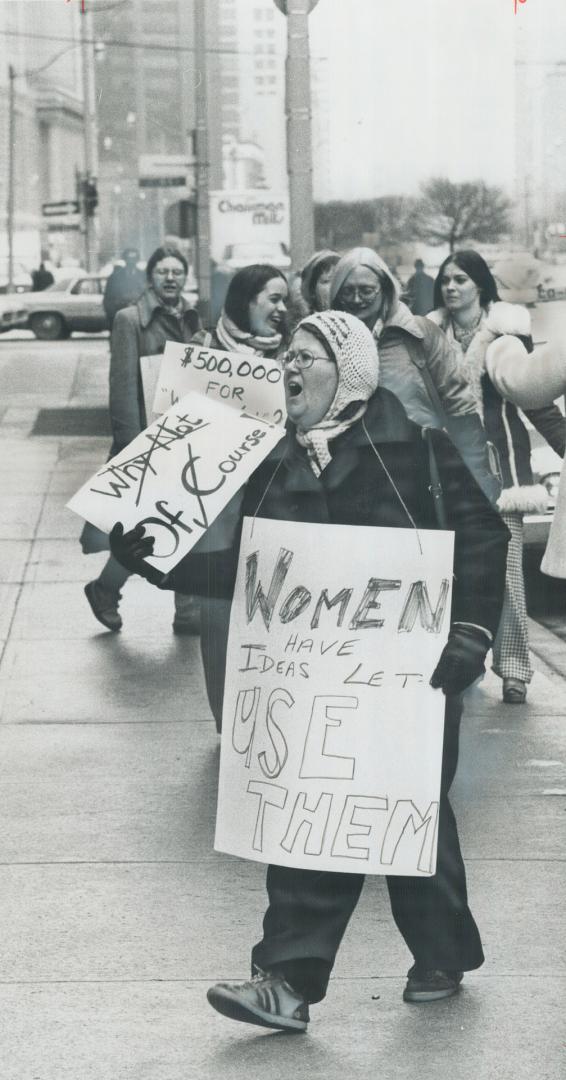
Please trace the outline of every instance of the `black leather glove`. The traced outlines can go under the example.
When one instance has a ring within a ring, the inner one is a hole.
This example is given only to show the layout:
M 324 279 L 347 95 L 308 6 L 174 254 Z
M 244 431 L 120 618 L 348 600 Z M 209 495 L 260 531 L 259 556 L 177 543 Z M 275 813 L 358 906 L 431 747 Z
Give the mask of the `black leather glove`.
M 132 530 L 125 533 L 121 522 L 117 522 L 109 534 L 110 549 L 113 555 L 123 567 L 133 574 L 139 574 L 152 584 L 159 585 L 163 582 L 165 575 L 152 566 L 145 562 L 145 558 L 153 554 L 154 544 L 154 537 L 146 536 L 144 526 L 138 525 Z
M 474 682 L 485 670 L 484 660 L 490 647 L 490 643 L 486 634 L 478 628 L 463 624 L 452 625 L 448 639 L 435 670 L 430 680 L 430 685 L 435 689 L 440 688 L 448 695 L 459 694 Z

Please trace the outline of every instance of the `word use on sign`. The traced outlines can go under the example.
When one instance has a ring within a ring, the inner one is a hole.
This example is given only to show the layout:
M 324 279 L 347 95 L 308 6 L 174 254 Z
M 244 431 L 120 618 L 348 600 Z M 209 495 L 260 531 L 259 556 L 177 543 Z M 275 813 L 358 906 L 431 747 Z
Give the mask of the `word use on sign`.
M 193 393 L 185 396 L 100 469 L 68 503 L 69 508 L 108 533 L 118 520 L 128 530 L 141 523 L 155 540 L 154 554 L 147 561 L 166 574 L 192 549 L 221 511 L 283 435 L 283 429 L 253 415 L 229 409 L 209 398 Z
M 285 418 L 285 403 L 282 366 L 278 362 L 261 357 L 250 352 L 240 354 L 230 353 L 197 345 L 168 342 L 164 351 L 153 404 L 153 412 L 159 415 L 187 393 L 194 390 L 231 408 L 252 413 L 279 424 L 283 423 Z
M 421 552 L 415 530 L 308 524 L 245 518 L 230 625 L 224 705 L 219 796 L 215 846 L 218 850 L 250 859 L 316 870 L 399 875 L 432 875 L 435 869 L 443 730 L 444 696 L 430 687 L 429 680 L 448 636 L 453 557 L 453 533 L 420 530 Z

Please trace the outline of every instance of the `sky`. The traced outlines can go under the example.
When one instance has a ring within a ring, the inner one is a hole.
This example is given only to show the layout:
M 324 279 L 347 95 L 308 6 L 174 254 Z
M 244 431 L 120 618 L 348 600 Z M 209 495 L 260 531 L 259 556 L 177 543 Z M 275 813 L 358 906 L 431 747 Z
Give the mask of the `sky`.
M 480 177 L 512 191 L 515 167 L 515 50 L 542 71 L 541 61 L 566 60 L 566 0 L 525 0 L 514 15 L 514 0 L 320 0 L 310 19 L 312 63 L 328 65 L 331 142 L 331 175 L 325 178 L 326 197 L 348 198 L 417 191 L 420 181 L 432 175 L 445 175 L 456 181 Z

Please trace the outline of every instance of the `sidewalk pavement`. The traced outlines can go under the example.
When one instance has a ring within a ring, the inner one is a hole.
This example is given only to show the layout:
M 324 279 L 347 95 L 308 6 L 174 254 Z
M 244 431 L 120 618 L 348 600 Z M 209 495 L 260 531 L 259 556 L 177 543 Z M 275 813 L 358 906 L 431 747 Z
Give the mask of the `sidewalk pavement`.
M 213 852 L 218 742 L 206 701 L 197 639 L 172 636 L 173 600 L 137 579 L 127 583 L 123 603 L 124 631 L 113 637 L 95 622 L 83 596 L 82 585 L 96 574 L 105 556 L 82 556 L 77 540 L 81 525 L 63 503 L 105 458 L 107 440 L 30 437 L 31 404 L 7 417 L 1 451 L 0 615 L 1 661 L 0 990 L 2 1080 L 236 1080 L 258 1078 L 432 1080 L 445 1075 L 460 1080 L 563 1080 L 566 1068 L 565 839 L 566 781 L 566 670 L 552 634 L 535 627 L 537 672 L 525 707 L 502 706 L 498 681 L 490 675 L 469 696 L 454 798 L 468 870 L 471 904 L 482 931 L 487 959 L 485 967 L 467 976 L 459 997 L 423 1007 L 402 1004 L 401 993 L 410 958 L 391 920 L 383 879 L 369 879 L 341 951 L 326 1003 L 313 1008 L 309 1034 L 294 1038 L 227 1021 L 209 1008 L 204 993 L 211 981 L 248 977 L 249 947 L 258 938 L 264 902 L 264 868 Z

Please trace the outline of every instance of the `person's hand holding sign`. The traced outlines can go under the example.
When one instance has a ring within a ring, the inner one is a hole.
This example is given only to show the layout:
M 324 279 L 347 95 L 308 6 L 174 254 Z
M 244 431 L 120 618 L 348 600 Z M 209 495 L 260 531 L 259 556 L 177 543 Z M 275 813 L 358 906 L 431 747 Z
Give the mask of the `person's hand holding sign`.
M 467 688 L 481 675 L 485 673 L 485 657 L 491 645 L 487 632 L 473 625 L 455 623 L 451 628 L 448 639 L 436 668 L 430 680 L 430 684 L 434 689 L 441 688 L 445 695 L 460 694 Z
M 131 573 L 138 574 L 153 584 L 160 585 L 164 579 L 164 575 L 144 560 L 153 554 L 155 541 L 153 537 L 146 535 L 144 526 L 139 524 L 133 529 L 125 533 L 122 523 L 118 522 L 114 526 L 109 535 L 109 540 L 111 552 L 120 564 Z

